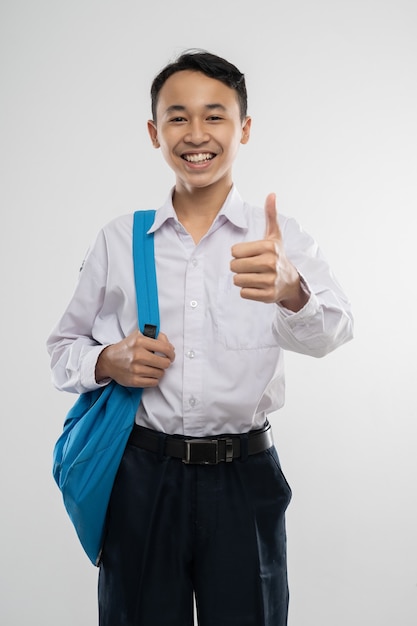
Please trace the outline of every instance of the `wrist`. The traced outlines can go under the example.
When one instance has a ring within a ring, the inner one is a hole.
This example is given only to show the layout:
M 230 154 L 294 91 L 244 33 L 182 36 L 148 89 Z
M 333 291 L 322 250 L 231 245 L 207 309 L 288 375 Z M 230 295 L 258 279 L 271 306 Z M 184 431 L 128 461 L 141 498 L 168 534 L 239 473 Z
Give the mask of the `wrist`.
M 100 353 L 96 363 L 95 370 L 95 375 L 96 383 L 100 384 L 111 380 L 110 369 L 109 367 L 110 361 L 108 358 L 108 351 L 111 346 L 106 346 Z
M 277 304 L 293 312 L 298 312 L 306 305 L 310 298 L 311 293 L 306 283 L 302 277 L 297 273 L 297 279 L 295 283 L 291 294 L 284 298 L 278 301 Z

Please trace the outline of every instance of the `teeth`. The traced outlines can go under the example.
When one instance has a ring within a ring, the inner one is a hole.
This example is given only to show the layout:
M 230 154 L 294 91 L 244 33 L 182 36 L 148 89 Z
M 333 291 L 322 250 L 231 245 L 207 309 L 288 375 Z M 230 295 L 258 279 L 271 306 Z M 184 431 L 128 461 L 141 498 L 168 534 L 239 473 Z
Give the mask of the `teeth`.
M 186 154 L 182 157 L 187 161 L 194 163 L 205 162 L 203 161 L 211 160 L 214 156 L 213 154 L 209 153 L 202 153 L 200 154 Z

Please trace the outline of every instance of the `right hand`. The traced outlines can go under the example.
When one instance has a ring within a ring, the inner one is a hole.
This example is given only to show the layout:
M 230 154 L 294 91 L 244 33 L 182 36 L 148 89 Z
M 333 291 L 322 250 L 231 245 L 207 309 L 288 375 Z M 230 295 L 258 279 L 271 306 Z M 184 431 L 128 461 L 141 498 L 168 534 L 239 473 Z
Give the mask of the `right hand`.
M 139 330 L 135 331 L 122 340 L 105 348 L 100 354 L 97 361 L 95 374 L 97 383 L 109 378 L 126 387 L 154 387 L 158 385 L 166 370 L 175 359 L 175 348 L 161 332 L 156 339 L 149 338 L 143 335 Z

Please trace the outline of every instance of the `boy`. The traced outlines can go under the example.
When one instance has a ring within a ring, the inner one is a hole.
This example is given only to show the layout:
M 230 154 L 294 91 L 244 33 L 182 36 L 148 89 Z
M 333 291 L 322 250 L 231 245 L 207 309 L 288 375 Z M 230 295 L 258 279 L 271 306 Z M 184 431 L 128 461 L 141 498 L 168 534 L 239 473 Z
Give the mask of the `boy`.
M 99 626 L 185 626 L 193 623 L 193 593 L 201 626 L 281 626 L 287 625 L 288 595 L 286 564 L 285 511 L 292 493 L 281 471 L 267 416 L 284 404 L 283 348 L 320 357 L 352 338 L 352 320 L 348 302 L 313 239 L 291 219 L 277 216 L 274 193 L 267 196 L 264 209 L 252 208 L 242 201 L 233 183 L 232 167 L 240 145 L 248 143 L 251 127 L 244 76 L 232 63 L 206 52 L 187 52 L 160 72 L 151 88 L 153 118 L 148 123 L 149 136 L 175 174 L 175 184 L 165 204 L 157 212 L 153 226 L 162 332 L 155 340 L 142 336 L 137 327 L 131 248 L 132 214 L 118 218 L 101 230 L 85 261 L 73 299 L 48 341 L 56 387 L 78 393 L 102 386 L 112 379 L 122 385 L 144 387 L 142 401 L 113 489 L 99 576 Z

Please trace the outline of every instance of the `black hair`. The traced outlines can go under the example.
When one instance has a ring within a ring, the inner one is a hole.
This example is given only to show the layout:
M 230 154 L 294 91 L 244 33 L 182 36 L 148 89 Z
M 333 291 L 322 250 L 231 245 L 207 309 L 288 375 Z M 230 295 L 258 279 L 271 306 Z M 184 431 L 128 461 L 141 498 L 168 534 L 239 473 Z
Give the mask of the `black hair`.
M 236 91 L 238 99 L 242 122 L 247 114 L 247 94 L 244 74 L 241 73 L 237 67 L 226 60 L 218 56 L 203 50 L 188 50 L 184 52 L 174 61 L 165 66 L 153 80 L 151 88 L 151 103 L 153 120 L 156 121 L 156 111 L 159 94 L 162 87 L 168 78 L 175 73 L 181 71 L 188 70 L 200 72 L 211 78 L 217 79 Z

